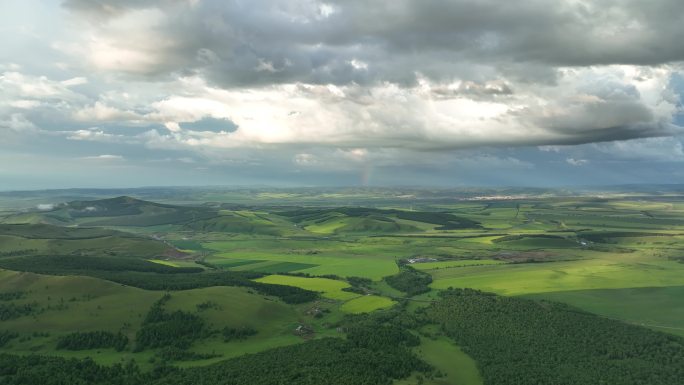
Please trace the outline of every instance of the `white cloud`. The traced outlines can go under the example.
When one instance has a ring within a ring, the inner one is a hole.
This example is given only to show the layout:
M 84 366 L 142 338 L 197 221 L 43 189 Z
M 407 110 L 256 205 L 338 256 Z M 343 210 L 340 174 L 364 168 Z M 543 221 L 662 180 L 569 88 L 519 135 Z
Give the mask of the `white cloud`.
M 126 122 L 135 122 L 141 120 L 141 116 L 132 111 L 126 111 L 106 105 L 103 102 L 97 101 L 93 105 L 80 109 L 73 114 L 73 118 L 78 121 L 97 122 L 111 121 Z
M 258 62 L 258 64 L 255 68 L 256 73 L 257 72 L 266 72 L 275 73 L 280 71 L 281 70 L 275 68 L 273 63 L 260 58 Z
M 22 66 L 16 63 L 0 63 L 0 71 L 20 71 Z
M 294 160 L 293 160 L 295 164 L 302 166 L 309 166 L 314 165 L 318 163 L 318 161 L 315 155 L 306 153 L 295 154 Z
M 506 83 L 498 81 L 479 85 L 460 83 L 459 89 L 484 95 L 488 92 L 502 96 L 491 99 L 469 98 L 467 94 L 435 97 L 433 92 L 450 87 L 423 79 L 418 85 L 408 88 L 388 83 L 370 87 L 358 85 L 341 86 L 302 84 L 288 84 L 258 88 L 225 90 L 210 86 L 200 78 L 186 78 L 177 83 L 182 92 L 151 104 L 155 111 L 144 116 L 146 120 L 161 122 L 194 122 L 206 117 L 231 120 L 239 127 L 235 132 L 203 133 L 184 132 L 165 139 L 185 145 L 221 148 L 230 148 L 266 145 L 301 145 L 343 147 L 370 147 L 432 149 L 450 149 L 490 146 L 556 145 L 627 139 L 644 136 L 673 134 L 680 131 L 671 122 L 678 106 L 662 91 L 667 87 L 669 72 L 665 69 L 651 71 L 650 81 L 635 81 L 623 66 L 568 70 L 557 85 L 517 85 L 515 94 L 503 91 Z
M 589 163 L 589 161 L 585 159 L 578 159 L 570 157 L 568 158 L 566 158 L 566 163 L 567 163 L 573 166 L 583 166 Z
M 34 133 L 38 131 L 38 128 L 22 114 L 18 113 L 14 113 L 9 116 L 0 116 L 0 132 L 3 129 L 15 132 L 16 133 Z
M 349 63 L 354 69 L 359 70 L 367 70 L 368 68 L 368 63 L 365 62 L 357 59 L 352 59 Z
M 369 156 L 368 150 L 363 148 L 357 148 L 353 149 L 338 149 L 337 152 L 342 157 L 355 162 L 362 162 L 367 160 Z
M 45 76 L 34 76 L 16 72 L 4 72 L 0 77 L 0 86 L 5 94 L 5 97 L 19 98 L 41 100 L 68 101 L 83 100 L 82 96 L 75 93 L 69 89 L 69 85 L 59 81 L 55 81 Z
M 102 71 L 127 72 L 137 74 L 145 74 L 170 64 L 166 62 L 165 50 L 173 46 L 173 42 L 163 36 L 157 28 L 166 18 L 165 14 L 157 9 L 149 8 L 129 12 L 96 27 L 91 32 L 89 41 L 83 46 L 71 47 L 77 52 L 89 59 L 92 66 Z
M 19 100 L 16 100 L 10 101 L 9 105 L 14 108 L 21 109 L 32 109 L 37 107 L 41 105 L 40 101 L 34 100 L 28 100 L 23 99 Z
M 122 156 L 118 155 L 104 154 L 101 155 L 84 157 L 80 158 L 84 160 L 106 161 L 118 161 L 126 159 Z
M 95 128 L 86 129 L 73 131 L 67 131 L 61 132 L 70 140 L 96 141 L 109 142 L 113 141 L 118 138 L 116 135 L 109 134 L 100 129 Z
M 80 85 L 87 84 L 88 82 L 87 78 L 83 77 L 73 77 L 75 78 L 68 79 L 61 82 L 61 84 L 68 87 Z

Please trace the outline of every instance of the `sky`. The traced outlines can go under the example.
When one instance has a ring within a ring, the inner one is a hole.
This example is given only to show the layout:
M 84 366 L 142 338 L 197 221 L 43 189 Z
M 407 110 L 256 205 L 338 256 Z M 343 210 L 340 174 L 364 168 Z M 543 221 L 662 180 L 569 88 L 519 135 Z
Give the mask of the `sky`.
M 684 183 L 684 11 L 681 0 L 517 0 L 299 0 L 1 0 L 0 11 L 0 190 L 82 187 L 112 187 L 208 185 L 243 186 L 560 186 L 647 183 Z

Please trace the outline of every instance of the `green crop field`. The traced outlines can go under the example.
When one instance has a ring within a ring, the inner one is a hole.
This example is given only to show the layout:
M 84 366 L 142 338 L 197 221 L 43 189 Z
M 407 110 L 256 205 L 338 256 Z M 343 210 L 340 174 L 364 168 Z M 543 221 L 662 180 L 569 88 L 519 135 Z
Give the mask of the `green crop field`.
M 483 383 L 481 376 L 478 370 L 476 362 L 445 337 L 429 338 L 421 337 L 421 343 L 416 349 L 417 354 L 423 357 L 433 365 L 440 371 L 441 375 L 436 378 L 424 380 L 424 383 L 430 385 L 482 385 Z M 404 385 L 414 384 L 418 378 L 411 378 L 406 380 L 397 382 L 396 385 Z
M 348 283 L 341 281 L 324 278 L 311 278 L 291 276 L 275 275 L 271 275 L 266 277 L 257 279 L 258 282 L 293 286 L 322 293 L 323 297 L 336 300 L 348 300 L 359 296 L 357 294 L 343 291 L 341 289 L 351 287 Z
M 374 295 L 367 295 L 355 298 L 346 301 L 340 308 L 341 311 L 349 313 L 364 313 L 371 312 L 375 310 L 388 308 L 394 305 L 396 302 L 388 298 Z
M 636 253 L 612 255 L 601 255 L 586 259 L 541 263 L 493 265 L 483 266 L 471 266 L 454 269 L 444 269 L 428 270 L 434 278 L 433 288 L 440 289 L 451 287 L 469 287 L 509 295 L 513 295 L 586 289 L 598 289 L 661 286 L 675 286 L 684 284 L 684 264 L 678 262 L 642 256 Z
M 538 294 L 526 295 L 527 298 L 542 299 L 566 303 L 591 312 L 607 317 L 626 321 L 635 324 L 644 326 L 664 332 L 684 336 L 684 286 L 665 286 L 663 287 L 646 287 L 615 289 L 582 290 L 557 292 L 550 292 Z

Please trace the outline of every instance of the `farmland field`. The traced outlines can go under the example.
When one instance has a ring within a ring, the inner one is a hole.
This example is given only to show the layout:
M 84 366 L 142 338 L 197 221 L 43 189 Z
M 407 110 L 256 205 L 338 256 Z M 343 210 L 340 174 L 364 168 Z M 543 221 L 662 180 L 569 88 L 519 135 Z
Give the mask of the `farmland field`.
M 341 290 L 350 286 L 346 282 L 324 278 L 311 278 L 291 276 L 271 275 L 266 277 L 258 279 L 259 282 L 266 283 L 286 285 L 298 287 L 308 290 L 316 291 L 321 293 L 323 297 L 336 300 L 348 300 L 356 297 L 359 295 L 352 293 L 343 291 Z
M 594 197 L 578 195 L 475 200 L 440 197 L 409 200 L 393 198 L 387 191 L 361 194 L 264 191 L 257 195 L 199 192 L 190 200 L 167 196 L 157 201 L 126 197 L 60 202 L 49 211 L 21 207 L 21 201 L 7 201 L 0 222 L 0 355 L 90 359 L 106 368 L 125 363 L 138 367 L 142 381 L 166 381 L 165 376 L 184 376 L 189 373 L 223 373 L 246 359 L 275 360 L 282 354 L 317 360 L 350 349 L 389 349 L 398 356 L 381 356 L 407 363 L 407 372 L 389 373 L 385 379 L 396 384 L 491 384 L 503 371 L 495 359 L 482 361 L 491 351 L 451 328 L 447 313 L 467 310 L 474 318 L 490 314 L 490 292 L 502 301 L 503 319 L 520 307 L 531 306 L 531 314 L 550 304 L 549 319 L 563 325 L 562 314 L 581 314 L 581 321 L 609 330 L 625 327 L 643 340 L 684 350 L 684 197 L 678 195 Z M 479 334 L 478 319 L 463 319 L 461 326 Z M 524 334 L 525 320 L 516 318 L 516 332 Z M 160 367 L 178 367 L 176 374 L 160 371 Z M 582 378 L 576 383 L 591 384 L 594 378 Z M 307 357 L 308 346 L 320 354 Z

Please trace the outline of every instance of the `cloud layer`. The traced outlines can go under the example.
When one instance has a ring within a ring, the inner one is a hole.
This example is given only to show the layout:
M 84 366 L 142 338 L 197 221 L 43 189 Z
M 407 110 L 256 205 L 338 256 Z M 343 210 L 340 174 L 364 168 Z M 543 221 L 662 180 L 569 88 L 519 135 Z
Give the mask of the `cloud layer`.
M 541 0 L 506 2 L 490 0 L 361 1 L 273 0 L 244 1 L 194 0 L 167 0 L 156 2 L 137 0 L 66 0 L 60 3 L 10 0 L 2 4 L 8 49 L 0 57 L 0 132 L 14 151 L 53 151 L 55 156 L 74 151 L 73 159 L 125 160 L 128 166 L 171 159 L 192 167 L 251 167 L 263 176 L 285 164 L 305 174 L 373 166 L 441 169 L 442 164 L 458 164 L 462 169 L 474 168 L 468 159 L 480 159 L 480 164 L 493 170 L 511 165 L 521 170 L 539 169 L 538 160 L 556 154 L 558 163 L 578 170 L 601 163 L 595 156 L 618 161 L 636 158 L 650 160 L 660 142 L 667 153 L 658 159 L 679 162 L 681 152 L 684 45 L 684 9 L 677 0 L 608 0 L 600 2 L 565 0 L 551 4 Z M 536 150 L 536 146 L 566 146 L 560 152 Z

